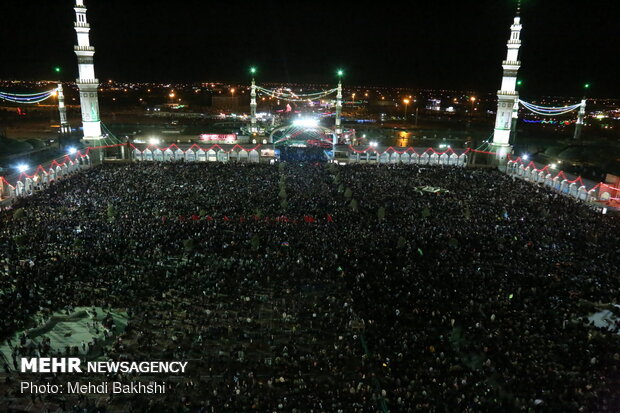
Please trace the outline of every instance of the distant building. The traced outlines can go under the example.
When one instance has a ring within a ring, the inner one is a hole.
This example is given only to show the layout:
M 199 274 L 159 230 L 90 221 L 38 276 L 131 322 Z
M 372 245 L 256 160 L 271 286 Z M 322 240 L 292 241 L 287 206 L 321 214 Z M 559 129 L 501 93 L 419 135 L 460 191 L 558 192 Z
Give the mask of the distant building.
M 426 109 L 436 111 L 440 111 L 441 105 L 441 100 L 439 99 L 429 99 L 428 103 L 427 104 Z

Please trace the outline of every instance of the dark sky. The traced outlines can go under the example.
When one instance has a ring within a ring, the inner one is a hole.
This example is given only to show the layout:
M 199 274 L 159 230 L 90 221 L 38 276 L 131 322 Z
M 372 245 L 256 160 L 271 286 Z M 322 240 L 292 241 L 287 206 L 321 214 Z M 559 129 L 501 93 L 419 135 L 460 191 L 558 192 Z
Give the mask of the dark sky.
M 479 91 L 495 91 L 501 82 L 501 61 L 505 56 L 510 24 L 515 13 L 515 0 L 423 1 L 417 0 L 349 1 L 261 0 L 250 1 L 176 0 L 86 0 L 91 31 L 91 41 L 96 48 L 96 71 L 99 78 L 135 81 L 178 81 L 183 80 L 244 81 L 251 63 L 259 68 L 259 79 L 263 81 L 303 82 L 309 81 L 332 82 L 336 67 L 344 67 L 347 83 L 364 85 L 473 89 Z M 524 0 L 522 15 L 523 24 L 521 58 L 523 64 L 520 75 L 524 82 L 522 93 L 528 95 L 554 94 L 565 95 L 579 94 L 584 82 L 592 82 L 592 96 L 620 97 L 619 67 L 620 39 L 616 1 L 550 0 Z M 72 48 L 75 42 L 73 0 L 2 0 L 0 6 L 0 78 L 23 79 L 53 78 L 52 66 L 62 65 L 64 81 L 76 78 L 77 68 Z

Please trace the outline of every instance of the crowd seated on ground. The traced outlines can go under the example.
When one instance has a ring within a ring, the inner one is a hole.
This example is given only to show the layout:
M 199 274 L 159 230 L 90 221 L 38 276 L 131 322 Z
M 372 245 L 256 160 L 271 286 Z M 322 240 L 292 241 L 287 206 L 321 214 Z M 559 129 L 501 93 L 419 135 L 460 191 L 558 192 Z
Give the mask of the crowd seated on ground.
M 494 170 L 409 165 L 259 164 L 190 164 L 181 162 L 99 166 L 52 184 L 48 189 L 21 200 L 0 219 L 0 340 L 7 340 L 57 311 L 78 306 L 128 310 L 129 326 L 102 348 L 104 359 L 189 360 L 189 373 L 166 380 L 167 394 L 110 396 L 106 398 L 42 396 L 34 404 L 69 411 L 236 412 L 473 412 L 496 411 L 611 412 L 620 410 L 620 343 L 617 325 L 599 329 L 586 318 L 599 307 L 618 302 L 620 284 L 618 262 L 619 220 L 598 214 L 583 204 L 542 187 L 511 178 Z M 20 377 L 9 359 L 3 363 L 6 380 L 1 387 L 0 410 L 9 410 L 21 402 L 14 383 Z M 19 355 L 28 338 L 10 344 Z M 38 354 L 50 354 L 48 340 Z M 140 379 L 132 376 L 113 376 L 119 380 Z

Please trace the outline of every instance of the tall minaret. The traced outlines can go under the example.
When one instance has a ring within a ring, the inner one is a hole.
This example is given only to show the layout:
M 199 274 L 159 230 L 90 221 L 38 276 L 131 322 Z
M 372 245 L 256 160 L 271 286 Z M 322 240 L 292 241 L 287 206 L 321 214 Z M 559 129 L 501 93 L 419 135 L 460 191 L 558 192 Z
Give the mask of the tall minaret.
M 500 158 L 505 157 L 509 149 L 509 145 L 513 112 L 515 101 L 519 97 L 516 88 L 517 74 L 521 64 L 518 58 L 519 49 L 521 45 L 520 34 L 522 27 L 520 23 L 520 8 L 517 8 L 517 14 L 511 27 L 511 35 L 507 45 L 507 58 L 502 62 L 503 70 L 503 76 L 501 88 L 498 92 L 498 105 L 493 140 L 493 145 Z
M 335 124 L 335 132 L 338 136 L 342 134 L 341 120 L 342 102 L 342 83 L 341 79 L 343 74 L 343 70 L 338 70 L 339 81 L 337 89 L 336 103 Z
M 579 139 L 581 138 L 582 126 L 583 128 L 586 106 L 586 98 L 585 95 L 581 102 L 580 108 L 578 114 L 578 118 L 576 122 L 574 135 L 573 139 Z
M 78 59 L 79 77 L 76 82 L 80 92 L 80 97 L 84 139 L 89 140 L 101 139 L 101 129 L 98 99 L 98 88 L 99 84 L 98 80 L 95 76 L 94 65 L 94 60 L 95 48 L 90 45 L 89 35 L 90 29 L 86 16 L 87 9 L 84 5 L 84 0 L 76 0 L 75 10 L 76 14 L 75 30 L 77 34 L 78 45 L 74 48 Z
M 251 91 L 250 97 L 251 95 L 250 106 L 251 114 L 250 121 L 251 119 L 250 131 L 252 134 L 256 134 L 258 132 L 256 114 L 257 105 L 256 96 L 256 88 L 254 75 L 256 70 L 253 66 L 250 70 L 252 74 Z
M 60 130 L 61 134 L 69 134 L 71 131 L 70 124 L 68 123 L 63 88 L 62 83 L 59 83 L 57 91 L 58 101 L 58 105 L 60 120 L 60 126 L 61 124 Z

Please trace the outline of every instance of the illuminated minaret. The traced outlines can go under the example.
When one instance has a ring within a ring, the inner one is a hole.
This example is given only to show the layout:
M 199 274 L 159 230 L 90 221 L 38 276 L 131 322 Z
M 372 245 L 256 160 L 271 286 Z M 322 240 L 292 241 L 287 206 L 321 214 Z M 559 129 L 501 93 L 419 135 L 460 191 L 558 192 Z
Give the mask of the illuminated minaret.
M 498 102 L 495 126 L 493 138 L 493 145 L 500 158 L 504 158 L 509 149 L 513 112 L 516 98 L 518 100 L 518 93 L 516 90 L 517 74 L 521 64 L 518 58 L 519 49 L 521 45 L 520 34 L 522 27 L 520 23 L 519 8 L 517 14 L 511 27 L 511 35 L 507 45 L 507 58 L 502 62 L 503 70 L 503 76 L 501 88 L 498 92 Z
M 517 135 L 518 112 L 519 106 L 519 101 L 518 96 L 514 99 L 514 103 L 512 113 L 511 135 L 511 137 L 510 141 L 513 145 L 515 143 Z
M 252 74 L 251 92 L 250 97 L 251 95 L 250 107 L 251 111 L 251 115 L 250 120 L 251 120 L 250 131 L 252 134 L 256 134 L 258 132 L 256 114 L 257 105 L 256 96 L 256 88 L 254 75 L 256 70 L 253 66 L 250 70 Z
M 60 126 L 61 124 L 60 130 L 61 134 L 69 134 L 71 131 L 70 124 L 68 123 L 63 88 L 62 83 L 59 83 L 57 91 L 58 101 L 58 105 L 60 120 Z
M 343 70 L 338 70 L 339 81 L 337 89 L 336 103 L 335 124 L 335 132 L 338 136 L 342 134 L 341 120 L 342 102 L 342 85 L 341 78 L 343 74 Z
M 79 77 L 76 82 L 80 92 L 80 97 L 84 139 L 89 140 L 101 139 L 101 129 L 98 99 L 98 88 L 99 84 L 98 80 L 95 76 L 94 65 L 94 60 L 95 48 L 90 45 L 89 35 L 90 29 L 86 16 L 87 9 L 84 5 L 84 0 L 76 0 L 75 10 L 76 14 L 75 30 L 77 34 L 77 39 L 78 43 L 74 49 L 78 59 Z
M 578 118 L 575 126 L 574 139 L 580 139 L 583 125 L 584 124 L 584 120 L 586 107 L 586 98 L 584 97 L 581 101 L 580 109 L 579 110 L 578 114 Z

